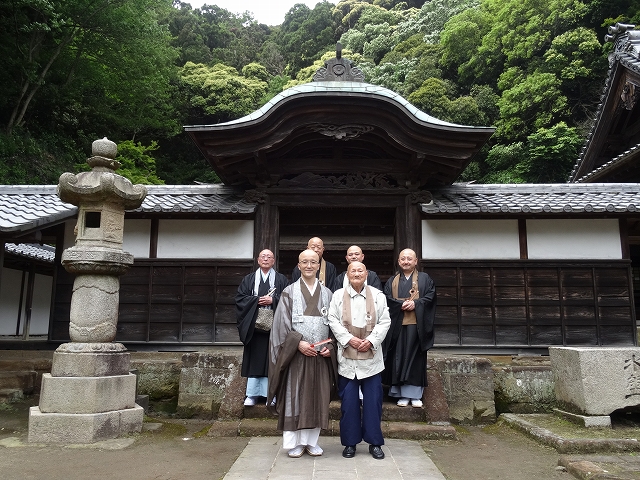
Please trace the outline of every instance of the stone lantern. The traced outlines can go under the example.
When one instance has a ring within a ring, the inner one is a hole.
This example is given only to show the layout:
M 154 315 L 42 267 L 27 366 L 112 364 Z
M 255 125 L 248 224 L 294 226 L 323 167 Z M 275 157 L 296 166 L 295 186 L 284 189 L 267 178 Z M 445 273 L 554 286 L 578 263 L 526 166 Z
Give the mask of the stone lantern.
M 117 151 L 116 144 L 104 138 L 92 143 L 92 157 L 86 161 L 93 169 L 79 174 L 63 173 L 59 179 L 58 196 L 64 201 L 79 207 L 75 245 L 63 251 L 62 264 L 67 271 L 76 275 L 71 301 L 69 334 L 72 342 L 60 345 L 54 354 L 51 374 L 43 374 L 39 406 L 31 408 L 29 419 L 29 441 L 51 443 L 89 443 L 141 430 L 144 410 L 135 403 L 137 377 L 129 372 L 130 358 L 123 344 L 114 343 L 118 317 L 120 275 L 124 274 L 133 263 L 133 256 L 122 249 L 125 210 L 139 207 L 147 194 L 143 185 L 132 185 L 130 181 L 114 172 L 121 166 L 115 159 Z

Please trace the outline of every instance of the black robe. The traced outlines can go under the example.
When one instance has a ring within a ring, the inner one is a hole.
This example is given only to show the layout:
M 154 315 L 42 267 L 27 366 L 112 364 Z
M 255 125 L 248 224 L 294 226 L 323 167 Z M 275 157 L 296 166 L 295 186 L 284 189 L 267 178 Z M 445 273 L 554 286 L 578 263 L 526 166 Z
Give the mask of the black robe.
M 269 332 L 254 329 L 258 310 L 258 296 L 254 295 L 254 288 L 256 271 L 243 278 L 235 297 L 237 324 L 240 340 L 244 344 L 243 359 L 241 373 L 242 377 L 268 377 L 268 370 Z M 272 309 L 275 311 L 282 292 L 289 283 L 285 275 L 275 272 L 274 285 L 276 289 L 273 295 Z
M 381 282 L 375 271 L 368 270 L 367 285 L 376 288 L 381 291 L 383 291 L 383 287 Z M 332 290 L 334 292 L 343 287 L 344 279 L 346 275 L 346 271 L 337 276 L 334 282 Z
M 419 297 L 414 300 L 416 317 L 416 326 L 402 326 L 404 312 L 401 307 L 404 300 L 393 299 L 392 290 L 393 276 L 386 282 L 384 292 L 387 297 L 387 302 L 391 319 L 391 326 L 383 344 L 383 350 L 385 358 L 385 371 L 383 375 L 383 382 L 388 385 L 411 385 L 422 386 L 426 385 L 426 352 L 434 344 L 434 323 L 437 300 L 434 282 L 428 274 L 419 271 L 418 280 Z M 407 344 L 413 344 L 415 348 L 411 349 L 406 348 Z
M 325 282 L 324 286 L 328 288 L 333 291 L 332 287 L 333 287 L 337 273 L 337 271 L 335 267 L 332 263 L 325 260 L 326 264 L 325 273 Z M 301 277 L 301 273 L 297 264 L 292 271 L 292 275 L 291 284 L 295 283 Z M 316 274 L 316 278 L 319 278 L 320 268 Z

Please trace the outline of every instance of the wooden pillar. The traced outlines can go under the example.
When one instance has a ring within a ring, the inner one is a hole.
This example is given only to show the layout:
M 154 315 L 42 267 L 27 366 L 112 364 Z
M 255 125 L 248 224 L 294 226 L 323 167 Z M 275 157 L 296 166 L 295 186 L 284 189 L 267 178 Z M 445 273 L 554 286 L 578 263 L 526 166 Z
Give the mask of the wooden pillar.
M 254 263 L 260 251 L 267 249 L 271 250 L 276 256 L 276 263 L 278 259 L 279 243 L 279 207 L 271 205 L 270 195 L 263 193 L 252 198 L 257 203 L 254 224 Z M 274 267 L 278 268 L 278 262 Z
M 415 251 L 418 259 L 422 259 L 422 248 L 421 215 L 420 204 L 430 202 L 432 198 L 430 192 L 424 191 L 420 191 L 411 193 L 405 197 L 404 205 L 396 208 L 395 240 L 394 253 L 395 259 L 404 248 L 409 248 Z
M 527 238 L 526 219 L 518 219 L 519 244 L 520 254 L 520 259 L 525 260 L 523 259 L 528 259 L 528 245 Z

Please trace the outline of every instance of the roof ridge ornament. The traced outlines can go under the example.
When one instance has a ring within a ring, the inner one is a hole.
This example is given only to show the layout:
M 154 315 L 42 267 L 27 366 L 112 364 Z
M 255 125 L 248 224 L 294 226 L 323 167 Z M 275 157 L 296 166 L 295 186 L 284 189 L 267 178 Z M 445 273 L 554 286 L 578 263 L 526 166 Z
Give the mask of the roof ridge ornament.
M 614 52 L 626 52 L 640 58 L 640 53 L 638 49 L 640 46 L 640 30 L 635 30 L 635 24 L 616 23 L 616 24 L 608 27 L 608 34 L 606 34 L 604 38 L 605 42 L 614 43 Z
M 341 81 L 364 82 L 364 73 L 350 60 L 342 57 L 342 46 L 340 42 L 337 42 L 336 47 L 336 57 L 333 58 L 324 63 L 324 67 L 319 68 L 313 76 L 313 81 L 317 82 L 324 81 Z

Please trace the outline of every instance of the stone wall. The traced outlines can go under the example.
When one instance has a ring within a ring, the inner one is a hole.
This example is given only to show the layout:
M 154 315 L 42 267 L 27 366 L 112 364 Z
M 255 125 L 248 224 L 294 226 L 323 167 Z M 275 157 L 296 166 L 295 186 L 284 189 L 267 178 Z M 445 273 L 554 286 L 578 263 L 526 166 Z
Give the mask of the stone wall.
M 195 353 L 184 354 L 182 358 L 182 367 L 180 375 L 180 391 L 178 401 L 178 414 L 183 417 L 217 418 L 221 419 L 234 418 L 242 418 L 244 395 L 246 387 L 246 379 L 240 376 L 242 352 L 229 352 Z
M 498 413 L 518 413 L 522 414 L 551 412 L 555 406 L 554 380 L 550 365 L 513 365 L 493 366 L 496 409 Z
M 494 398 L 494 389 L 492 365 L 490 360 L 481 357 L 465 356 L 442 356 L 435 354 L 428 357 L 428 364 L 439 373 L 442 380 L 442 388 L 449 408 L 450 422 L 458 424 L 484 424 L 496 422 L 496 412 Z
M 548 357 L 487 357 L 430 353 L 428 357 L 427 373 L 429 385 L 425 393 L 425 417 L 431 423 L 482 424 L 494 422 L 500 413 L 533 413 L 550 411 L 555 406 L 554 382 Z M 243 349 L 234 347 L 203 352 L 131 352 L 131 368 L 136 370 L 138 381 L 138 395 L 149 395 L 150 412 L 177 413 L 180 417 L 221 418 L 242 418 L 246 379 L 239 375 Z M 0 351 L 0 366 L 12 369 L 27 365 L 37 380 L 35 386 L 31 381 L 25 388 L 25 394 L 38 393 L 42 373 L 49 373 L 51 366 L 50 353 Z

